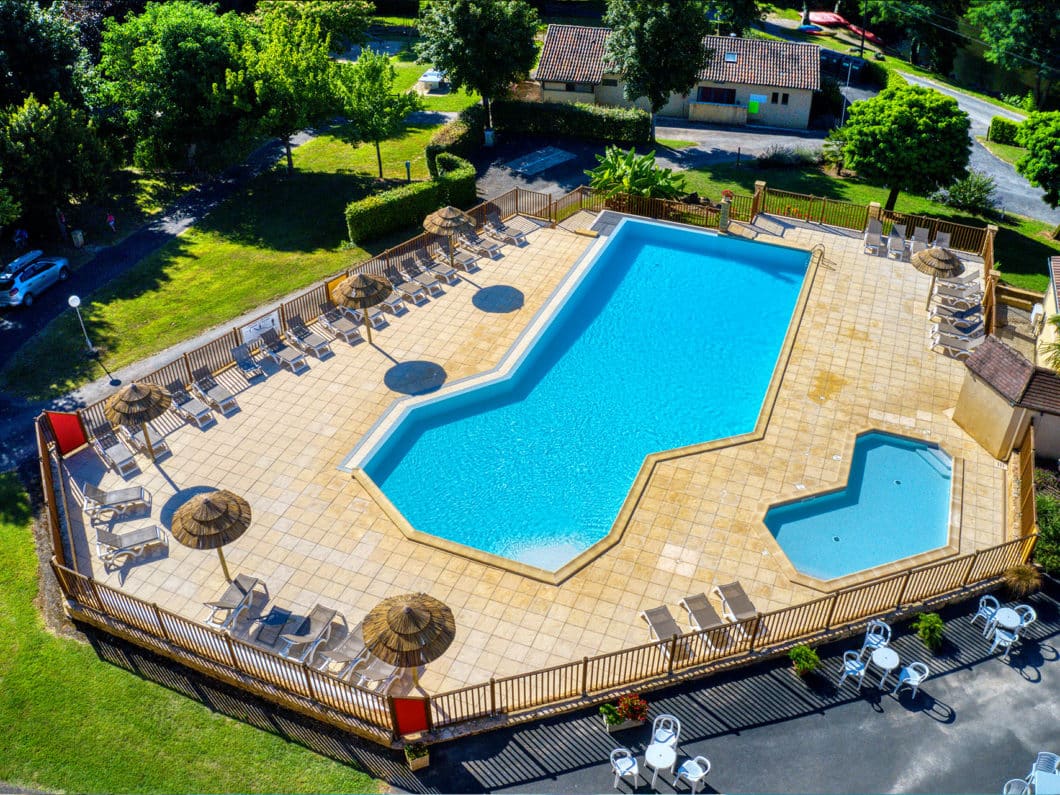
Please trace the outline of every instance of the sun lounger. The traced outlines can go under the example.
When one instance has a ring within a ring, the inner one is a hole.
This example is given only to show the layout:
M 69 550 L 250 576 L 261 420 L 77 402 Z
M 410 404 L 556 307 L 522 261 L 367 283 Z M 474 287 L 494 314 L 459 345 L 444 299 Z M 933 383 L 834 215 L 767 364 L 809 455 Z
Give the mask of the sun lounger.
M 105 464 L 123 476 L 137 471 L 139 467 L 131 450 L 117 438 L 111 426 L 104 424 L 91 428 L 92 443 L 93 449 Z
M 243 374 L 245 378 L 249 379 L 257 376 L 264 376 L 264 372 L 258 363 L 254 360 L 251 349 L 249 344 L 244 343 L 236 346 L 231 349 L 231 354 L 233 359 Z
M 397 667 L 372 656 L 365 665 L 353 673 L 358 677 L 357 684 L 368 689 L 385 692 L 401 670 Z
M 738 581 L 714 587 L 713 591 L 718 597 L 721 603 L 723 616 L 731 622 L 740 622 L 756 617 L 759 613 Z
M 690 626 L 694 629 L 703 632 L 701 636 L 706 644 L 712 648 L 716 646 L 713 640 L 721 640 L 726 645 L 730 640 L 729 631 L 723 621 L 709 601 L 705 594 L 700 593 L 685 597 L 680 602 L 681 606 L 686 610 Z
M 477 263 L 480 258 L 475 254 L 471 252 L 457 248 L 453 254 L 453 266 L 458 269 L 468 273 L 480 270 L 480 266 Z
M 264 345 L 264 353 L 275 363 L 290 370 L 294 373 L 299 373 L 309 368 L 304 355 L 293 348 L 283 343 L 274 329 L 264 331 L 261 338 Z
M 218 383 L 207 368 L 199 368 L 193 372 L 193 387 L 200 397 L 222 414 L 226 414 L 239 408 L 237 401 L 228 389 Z
M 444 294 L 444 292 L 439 281 L 432 275 L 426 272 L 416 264 L 415 260 L 411 258 L 407 258 L 400 263 L 401 272 L 410 280 L 421 286 L 432 296 L 438 296 Z
M 864 248 L 871 251 L 878 256 L 886 247 L 886 243 L 881 233 L 867 231 L 864 235 Z
M 281 635 L 280 639 L 284 645 L 280 649 L 280 654 L 300 661 L 304 661 L 311 658 L 318 645 L 326 640 L 330 635 L 333 620 L 337 617 L 342 618 L 336 610 L 317 604 L 313 608 L 299 630 Z M 304 647 L 300 654 L 291 654 L 292 649 L 300 646 Z
M 977 282 L 972 282 L 965 284 L 949 283 L 936 281 L 932 292 L 934 297 L 970 299 L 970 298 L 981 299 L 982 295 L 982 290 Z
M 83 502 L 83 511 L 93 522 L 105 512 L 111 512 L 118 517 L 135 508 L 149 507 L 152 499 L 150 493 L 141 486 L 129 487 L 108 491 L 86 482 L 82 488 Z
M 486 240 L 475 232 L 469 231 L 458 235 L 458 240 L 462 246 L 480 255 L 493 259 L 498 259 L 501 255 L 501 247 L 498 243 Z
M 145 438 L 143 428 L 139 427 L 131 428 L 121 425 L 119 432 L 137 452 L 150 455 L 153 459 L 170 452 L 168 445 L 163 436 L 150 422 L 146 423 L 150 439 L 150 451 Z
M 459 281 L 460 277 L 455 269 L 442 260 L 434 259 L 428 255 L 426 251 L 420 249 L 413 253 L 413 258 L 416 265 L 421 270 L 450 285 L 452 285 Z
M 940 293 L 936 291 L 930 296 L 930 303 L 934 303 L 937 309 L 941 309 L 965 311 L 981 311 L 981 306 L 983 295 L 979 292 L 970 292 L 966 294 L 961 293 L 953 294 Z
M 406 276 L 395 268 L 389 268 L 385 274 L 386 278 L 390 281 L 394 290 L 404 299 L 418 305 L 428 301 L 427 293 L 423 286 L 415 282 L 410 281 Z
M 489 234 L 506 243 L 520 246 L 528 244 L 523 233 L 504 223 L 501 219 L 498 213 L 487 213 L 484 228 Z
M 320 319 L 321 324 L 337 337 L 350 344 L 363 340 L 360 331 L 360 324 L 350 317 L 343 313 L 336 307 L 322 303 L 320 308 L 321 312 Z
M 939 318 L 932 323 L 932 331 L 954 334 L 964 336 L 976 336 L 985 333 L 985 328 L 981 316 L 968 319 L 943 317 Z
M 307 353 L 312 353 L 321 359 L 325 353 L 332 353 L 328 340 L 319 334 L 309 330 L 300 316 L 291 316 L 287 321 L 287 337 L 293 346 Z
M 222 630 L 229 630 L 236 622 L 240 613 L 249 608 L 253 597 L 253 591 L 257 586 L 261 585 L 268 599 L 268 590 L 264 583 L 259 579 L 242 574 L 238 574 L 218 600 L 204 603 L 212 611 L 208 620 L 211 624 Z
M 887 256 L 897 255 L 898 259 L 904 259 L 906 250 L 906 240 L 903 236 L 896 234 L 897 224 L 887 239 Z
M 171 407 L 175 413 L 186 421 L 192 423 L 201 428 L 215 421 L 214 417 L 209 407 L 197 398 L 190 395 L 182 383 L 175 381 L 167 385 L 167 389 L 171 395 L 172 401 Z
M 357 666 L 367 660 L 368 656 L 363 636 L 363 623 L 359 623 L 348 630 L 345 637 L 333 648 L 324 647 L 319 650 L 320 662 L 318 668 L 344 680 Z M 338 668 L 332 667 L 337 664 Z
M 962 275 L 943 278 L 939 277 L 936 281 L 944 284 L 948 284 L 966 288 L 973 287 L 977 289 L 981 289 L 980 274 L 976 269 L 968 269 Z
M 966 309 L 959 309 L 939 304 L 934 307 L 929 316 L 929 320 L 936 321 L 942 318 L 965 321 L 982 321 L 982 306 L 977 304 Z
M 940 231 L 936 233 L 932 246 L 940 248 L 949 248 L 950 245 L 951 233 Z
M 168 546 L 164 531 L 159 526 L 151 526 L 120 533 L 116 533 L 103 528 L 96 528 L 96 541 L 97 555 L 104 565 L 104 570 L 108 572 L 120 557 L 139 557 L 147 548 L 158 545 Z
M 985 335 L 974 336 L 958 335 L 940 332 L 932 333 L 930 347 L 943 353 L 951 358 L 965 360 L 986 337 Z
M 668 659 L 671 652 L 671 642 L 674 636 L 681 636 L 683 633 L 667 607 L 664 605 L 642 611 L 641 616 L 648 625 L 649 633 L 652 640 L 659 641 L 659 648 Z M 683 658 L 691 653 L 686 640 L 680 640 L 677 646 L 677 658 Z
M 339 311 L 359 326 L 364 325 L 364 313 L 367 312 L 369 322 L 372 328 L 379 329 L 389 325 L 385 315 L 380 309 L 373 307 L 366 310 L 358 310 L 348 307 L 338 307 Z

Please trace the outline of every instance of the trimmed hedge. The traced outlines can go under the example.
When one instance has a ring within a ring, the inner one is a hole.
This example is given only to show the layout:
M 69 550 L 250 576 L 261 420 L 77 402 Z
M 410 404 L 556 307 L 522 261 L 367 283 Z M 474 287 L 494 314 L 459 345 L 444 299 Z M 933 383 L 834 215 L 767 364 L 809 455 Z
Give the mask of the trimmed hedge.
M 440 184 L 433 181 L 413 183 L 382 192 L 351 203 L 346 208 L 345 213 L 350 242 L 357 243 L 372 239 L 408 227 L 416 219 L 421 219 L 440 206 Z
M 477 200 L 475 167 L 468 161 L 448 152 L 439 152 L 436 157 L 437 179 L 439 191 L 439 204 L 444 205 L 451 205 L 464 208 L 473 205 Z
M 512 100 L 496 100 L 491 105 L 494 128 L 500 131 L 513 130 L 522 134 L 553 135 L 628 144 L 638 144 L 649 143 L 651 139 L 651 122 L 649 113 L 635 108 L 622 108 L 555 102 L 528 102 Z
M 436 158 L 439 153 L 446 152 L 463 157 L 467 157 L 474 153 L 483 141 L 485 125 L 485 112 L 481 104 L 468 107 L 459 114 L 458 118 L 442 126 L 432 137 L 425 149 L 425 153 L 428 169 L 433 179 L 438 176 Z
M 992 118 L 988 131 L 987 140 L 1001 144 L 1014 145 L 1018 145 L 1017 138 L 1021 125 L 1019 122 L 1014 122 L 1004 117 L 996 116 Z

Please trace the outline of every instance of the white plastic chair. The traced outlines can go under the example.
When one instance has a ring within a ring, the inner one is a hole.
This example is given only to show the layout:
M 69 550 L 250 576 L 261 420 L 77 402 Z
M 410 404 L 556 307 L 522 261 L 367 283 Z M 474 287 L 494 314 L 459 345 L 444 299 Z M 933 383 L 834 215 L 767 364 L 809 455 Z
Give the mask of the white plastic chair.
M 675 784 L 683 777 L 689 784 L 692 795 L 697 792 L 700 782 L 706 777 L 710 770 L 711 764 L 709 760 L 702 756 L 697 756 L 684 762 L 678 767 L 675 779 Z
M 1030 795 L 1031 790 L 1028 782 L 1022 779 L 1010 779 L 1005 784 L 1002 791 L 1002 795 Z
M 661 714 L 653 721 L 652 738 L 652 742 L 673 747 L 677 746 L 680 733 L 680 722 L 675 716 L 667 714 Z
M 841 687 L 845 679 L 852 676 L 858 680 L 858 689 L 861 689 L 867 666 L 865 662 L 861 660 L 861 653 L 850 650 L 843 654 L 843 671 L 837 687 Z
M 639 770 L 637 762 L 631 751 L 624 747 L 620 747 L 613 750 L 610 757 L 610 762 L 611 768 L 615 775 L 613 787 L 617 789 L 621 778 L 627 776 L 631 777 L 631 789 L 636 789 L 639 776 Z
M 937 231 L 931 246 L 941 248 L 949 248 L 950 245 L 951 233 L 947 232 Z
M 977 612 L 971 617 L 970 622 L 973 626 L 977 619 L 983 618 L 984 622 L 984 638 L 986 635 L 989 627 L 997 610 L 1000 609 L 1000 602 L 993 596 L 989 595 L 985 595 L 980 598 Z
M 1037 619 L 1036 611 L 1030 605 L 1017 605 L 1014 609 L 1016 613 L 1020 616 L 1020 624 L 1016 631 L 1018 635 L 1022 635 L 1024 629 L 1031 624 Z
M 909 686 L 912 690 L 912 696 L 915 700 L 919 687 L 928 677 L 930 673 L 930 669 L 925 663 L 917 661 L 910 664 L 902 669 L 895 687 L 892 692 L 892 695 L 897 695 L 902 686 Z
M 891 638 L 891 629 L 884 621 L 874 620 L 868 623 L 863 644 L 859 653 L 859 657 L 867 651 L 870 655 L 876 649 L 888 645 Z
M 1016 643 L 1018 638 L 1017 634 L 1000 627 L 995 627 L 993 642 L 989 653 L 994 653 L 999 647 L 1004 650 L 1002 656 L 1007 655 L 1010 651 L 1012 646 Z
M 1037 772 L 1050 773 L 1056 773 L 1060 767 L 1060 756 L 1054 753 L 1044 751 L 1040 751 L 1037 755 L 1035 762 L 1028 777 L 1029 781 Z

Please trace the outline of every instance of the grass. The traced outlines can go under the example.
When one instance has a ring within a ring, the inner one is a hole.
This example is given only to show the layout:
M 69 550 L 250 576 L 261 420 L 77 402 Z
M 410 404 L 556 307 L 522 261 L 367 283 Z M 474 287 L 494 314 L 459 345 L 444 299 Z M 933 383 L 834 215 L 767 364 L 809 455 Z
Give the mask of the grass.
M 1047 223 L 1010 215 L 1003 221 L 975 217 L 922 197 L 901 192 L 895 207 L 898 212 L 927 215 L 970 226 L 983 226 L 993 222 L 1000 228 L 995 241 L 995 260 L 1005 282 L 1021 288 L 1044 291 L 1049 283 L 1045 265 L 1048 257 L 1060 254 L 1060 242 L 1051 239 L 1052 226 Z M 814 166 L 797 169 L 761 169 L 752 165 L 727 163 L 684 172 L 689 190 L 717 200 L 726 188 L 738 193 L 752 194 L 755 180 L 765 180 L 769 186 L 781 190 L 864 204 L 875 201 L 885 204 L 887 196 L 887 189 L 869 185 L 854 179 L 839 179 Z
M 103 363 L 112 370 L 139 360 L 345 268 L 393 242 L 409 237 L 406 231 L 382 241 L 372 250 L 340 247 L 346 236 L 343 212 L 348 202 L 405 178 L 404 160 L 410 160 L 414 180 L 428 177 L 423 149 L 435 127 L 409 124 L 402 134 L 382 145 L 385 183 L 378 183 L 374 146 L 352 146 L 341 139 L 341 132 L 318 137 L 295 150 L 296 173 L 289 179 L 281 168 L 262 175 L 196 225 L 108 285 L 83 299 L 82 310 L 93 343 L 104 350 Z M 65 312 L 20 350 L 0 372 L 0 389 L 31 399 L 50 399 L 104 374 L 92 360 L 71 356 L 71 342 L 80 336 L 75 315 Z
M 976 136 L 976 139 L 992 154 L 1003 161 L 1013 165 L 1026 154 L 1026 149 L 1018 146 L 1003 144 L 987 140 L 986 136 Z
M 656 143 L 661 146 L 671 149 L 677 149 L 690 148 L 696 146 L 696 142 L 692 141 L 672 139 L 657 138 Z
M 51 791 L 96 793 L 213 792 L 378 792 L 380 783 L 351 767 L 320 756 L 285 739 L 224 716 L 187 697 L 101 660 L 89 645 L 47 633 L 33 604 L 38 591 L 37 562 L 31 530 L 32 518 L 27 495 L 14 474 L 0 474 L 0 654 L 0 720 L 6 728 L 0 756 L 0 781 L 19 787 Z

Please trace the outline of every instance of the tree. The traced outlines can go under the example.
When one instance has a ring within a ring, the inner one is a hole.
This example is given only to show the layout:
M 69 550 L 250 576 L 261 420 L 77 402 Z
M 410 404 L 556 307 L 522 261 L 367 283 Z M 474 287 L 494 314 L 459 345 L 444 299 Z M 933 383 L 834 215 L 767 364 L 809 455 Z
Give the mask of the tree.
M 18 218 L 21 212 L 21 205 L 13 198 L 8 190 L 3 185 L 3 175 L 0 171 L 0 231 L 5 226 Z
M 675 199 L 686 190 L 684 175 L 674 173 L 671 169 L 656 167 L 654 151 L 638 156 L 632 147 L 626 152 L 615 146 L 608 146 L 603 155 L 595 155 L 600 165 L 585 172 L 590 178 L 590 188 L 602 192 L 608 197 L 623 194 L 669 199 Z
M 490 101 L 504 94 L 512 83 L 528 74 L 535 62 L 536 50 L 534 39 L 538 22 L 536 10 L 520 0 L 434 0 L 422 13 L 418 23 L 422 40 L 415 46 L 418 56 L 446 74 L 448 82 L 456 89 L 467 86 L 480 94 L 486 114 L 487 128 L 491 128 Z
M 367 42 L 367 29 L 374 11 L 373 4 L 365 0 L 259 0 L 257 10 L 261 15 L 280 14 L 286 17 L 292 23 L 304 18 L 318 22 L 324 34 L 330 36 L 332 43 L 363 44 Z
M 87 56 L 79 43 L 76 28 L 65 19 L 57 6 L 43 8 L 32 0 L 0 0 L 0 108 L 21 104 L 30 95 L 46 103 L 56 92 L 67 102 L 83 105 L 83 90 L 88 68 Z
M 34 97 L 29 97 L 18 107 L 12 107 L 0 117 L 0 159 L 4 166 L 3 182 L 21 202 L 25 213 L 39 218 L 51 216 L 51 208 L 69 201 L 86 199 L 102 189 L 109 171 L 110 160 L 86 113 L 68 103 L 56 94 L 48 104 L 43 104 Z
M 740 36 L 762 18 L 762 12 L 756 0 L 705 0 L 706 12 L 710 23 L 718 35 L 734 34 Z
M 655 130 L 655 115 L 667 102 L 672 93 L 685 94 L 695 85 L 699 73 L 714 54 L 704 47 L 703 39 L 708 34 L 710 25 L 704 4 L 698 0 L 609 0 L 603 21 L 612 29 L 605 50 L 605 61 L 612 63 L 625 82 L 624 95 L 629 102 L 645 96 L 648 100 L 652 117 L 652 137 Z
M 964 177 L 971 146 L 969 135 L 970 121 L 954 99 L 933 90 L 905 84 L 887 89 L 873 98 L 853 103 L 849 109 L 846 124 L 842 127 L 844 165 L 872 184 L 890 188 L 886 209 L 893 210 L 900 190 L 924 194 Z
M 320 23 L 307 17 L 292 22 L 283 12 L 264 17 L 261 40 L 245 46 L 245 72 L 229 72 L 228 87 L 238 94 L 243 83 L 251 94 L 242 104 L 252 112 L 262 133 L 279 137 L 284 143 L 288 174 L 293 174 L 292 136 L 298 131 L 321 121 L 336 110 L 337 100 L 334 84 L 334 66 L 329 57 L 330 38 L 322 33 Z
M 1043 108 L 1050 89 L 1050 83 L 1060 77 L 1060 24 L 1055 0 L 975 0 L 967 15 L 968 22 L 980 27 L 987 48 L 985 54 L 987 59 L 1007 69 L 1015 71 L 1031 68 L 1036 71 L 1035 98 L 1037 107 Z
M 926 65 L 933 71 L 946 75 L 951 71 L 956 53 L 966 42 L 957 31 L 956 21 L 965 15 L 969 0 L 910 0 L 898 4 L 890 0 L 861 0 L 869 23 L 880 23 L 891 26 L 910 42 L 910 63 Z M 938 19 L 953 20 L 952 26 L 938 23 Z
M 364 47 L 356 63 L 342 66 L 339 71 L 339 91 L 345 116 L 349 119 L 359 138 L 373 143 L 376 149 L 379 178 L 383 177 L 380 142 L 393 136 L 401 127 L 403 119 L 409 113 L 423 108 L 423 103 L 419 96 L 412 92 L 399 93 L 394 90 L 394 83 L 397 75 L 389 56 Z
M 94 61 L 98 61 L 105 19 L 112 18 L 121 21 L 129 13 L 139 14 L 143 11 L 146 0 L 62 0 L 61 7 L 63 16 L 76 28 L 81 45 Z
M 1016 165 L 1016 170 L 1034 185 L 1042 188 L 1045 192 L 1044 199 L 1051 207 L 1056 208 L 1060 202 L 1060 112 L 1032 113 L 1021 125 L 1017 140 L 1027 151 Z
M 105 78 L 101 97 L 120 113 L 123 128 L 131 142 L 137 164 L 151 168 L 215 168 L 228 164 L 233 151 L 246 137 L 246 114 L 226 87 L 226 74 L 242 69 L 242 49 L 252 32 L 242 18 L 232 13 L 218 15 L 213 8 L 185 0 L 166 3 L 148 3 L 143 14 L 132 16 L 122 23 L 110 18 L 105 21 L 100 68 Z

